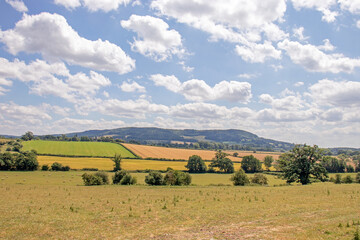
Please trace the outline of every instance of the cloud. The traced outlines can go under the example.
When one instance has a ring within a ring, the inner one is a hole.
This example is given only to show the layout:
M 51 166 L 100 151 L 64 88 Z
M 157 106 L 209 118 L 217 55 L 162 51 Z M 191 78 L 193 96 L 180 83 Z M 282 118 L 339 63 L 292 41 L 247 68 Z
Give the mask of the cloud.
M 70 10 L 74 9 L 81 6 L 81 4 L 80 0 L 54 0 L 54 3 L 58 5 L 61 5 Z
M 252 97 L 251 90 L 251 84 L 247 82 L 229 81 L 222 81 L 214 86 L 215 87 L 210 87 L 206 82 L 202 80 L 194 79 L 189 80 L 182 83 L 174 76 L 166 76 L 159 74 L 151 75 L 150 78 L 155 84 L 157 86 L 163 86 L 169 90 L 173 92 L 182 94 L 187 99 L 193 101 L 207 101 L 222 100 L 226 100 L 234 102 L 248 103 Z
M 60 97 L 72 102 L 76 102 L 76 99 L 83 97 L 87 97 L 90 95 L 95 95 L 100 88 L 111 85 L 110 80 L 102 75 L 93 71 L 90 71 L 89 76 L 81 72 L 71 75 L 64 63 L 58 63 L 60 62 L 49 64 L 42 60 L 35 60 L 28 64 L 17 59 L 11 62 L 4 58 L 0 58 L 0 83 L 4 81 L 8 86 L 12 85 L 10 80 L 16 80 L 27 83 L 30 89 L 30 92 L 41 96 L 48 95 L 52 95 Z
M 299 11 L 303 8 L 315 9 L 323 13 L 323 15 L 322 20 L 328 22 L 334 22 L 339 14 L 338 12 L 329 10 L 335 5 L 336 5 L 336 0 L 292 0 L 292 3 L 295 9 Z
M 338 0 L 338 1 L 340 4 L 341 9 L 346 10 L 354 14 L 360 14 L 360 1 L 358 0 Z
M 341 81 L 341 82 L 325 79 L 324 79 L 309 87 L 310 93 L 314 101 L 321 105 L 327 106 L 344 107 L 351 107 L 355 106 L 360 107 L 360 94 L 359 96 L 360 88 L 360 82 L 348 81 Z
M 174 18 L 180 23 L 184 23 L 190 26 L 210 34 L 210 40 L 215 41 L 222 40 L 246 44 L 249 40 L 252 41 L 261 39 L 260 32 L 265 32 L 270 41 L 279 38 L 280 34 L 272 34 L 272 32 L 279 33 L 281 30 L 276 26 L 272 24 L 277 21 L 281 21 L 286 9 L 286 2 L 283 0 L 270 0 L 266 1 L 258 0 L 249 1 L 241 0 L 230 0 L 225 3 L 220 0 L 214 0 L 210 2 L 205 0 L 190 0 L 186 1 L 180 0 L 155 0 L 150 5 L 152 9 L 156 10 L 158 14 Z
M 27 12 L 28 10 L 28 9 L 22 0 L 5 0 L 6 2 L 7 3 L 13 7 L 16 11 L 21 12 Z
M 295 110 L 300 109 L 304 107 L 304 103 L 300 96 L 286 96 L 282 98 L 276 99 L 271 96 L 268 94 L 263 94 L 259 96 L 260 103 L 268 104 L 272 106 L 274 109 L 281 110 Z
M 28 122 L 31 123 L 37 123 L 42 120 L 50 120 L 53 118 L 42 109 L 38 107 L 32 105 L 22 106 L 11 102 L 9 103 L 0 103 L 0 119 L 5 120 L 16 120 L 22 122 L 30 121 Z
M 235 49 L 236 53 L 240 56 L 241 56 L 244 61 L 254 63 L 261 63 L 265 62 L 265 60 L 272 58 L 277 59 L 281 59 L 281 51 L 275 49 L 270 42 L 266 41 L 265 40 L 264 44 L 257 44 L 253 43 L 248 45 L 249 46 L 241 46 L 237 45 Z
M 298 83 L 297 81 L 294 85 L 295 87 L 299 87 L 304 85 L 304 82 L 300 81 Z
M 236 77 L 248 79 L 256 78 L 258 75 L 259 74 L 255 74 L 243 73 L 244 74 L 240 74 Z
M 130 0 L 104 0 L 100 1 L 96 0 L 54 0 L 54 4 L 61 5 L 65 7 L 70 10 L 74 9 L 81 6 L 86 7 L 90 12 L 94 12 L 99 11 L 107 12 L 118 9 L 120 5 L 126 5 L 132 1 Z
M 135 61 L 125 54 L 123 50 L 115 44 L 99 39 L 95 41 L 88 40 L 79 36 L 77 32 L 69 26 L 66 20 L 63 16 L 57 14 L 41 13 L 40 14 L 31 16 L 25 14 L 21 20 L 17 22 L 14 29 L 3 31 L 0 30 L 0 41 L 4 43 L 7 47 L 8 52 L 15 55 L 20 52 L 35 53 L 39 53 L 49 60 L 63 60 L 71 64 L 77 65 L 102 71 L 112 71 L 121 74 L 127 73 L 135 69 Z
M 177 31 L 173 30 L 169 30 L 169 25 L 161 19 L 150 16 L 144 16 L 133 15 L 126 21 L 124 20 L 120 22 L 123 28 L 136 32 L 138 36 L 131 45 L 132 50 L 159 62 L 164 61 L 170 58 L 174 55 L 182 56 L 185 52 L 182 45 L 181 35 Z
M 287 40 L 285 40 L 277 44 L 279 48 L 285 50 L 293 62 L 302 66 L 307 70 L 311 72 L 325 72 L 338 73 L 342 72 L 349 73 L 353 72 L 354 68 L 360 67 L 360 59 L 352 59 L 344 56 L 340 54 L 326 54 L 317 47 L 309 44 L 303 45 L 301 43 Z
M 298 28 L 294 28 L 293 31 L 294 35 L 293 33 L 294 37 L 295 37 L 301 41 L 303 41 L 309 39 L 309 37 L 305 37 L 303 34 L 304 30 L 304 27 L 300 27 Z
M 360 21 L 359 19 L 356 23 L 357 28 L 360 28 Z
M 137 83 L 138 82 L 132 81 L 134 82 L 123 82 L 121 86 L 120 87 L 122 91 L 127 92 L 138 92 L 142 93 L 146 92 L 146 91 L 145 87 L 142 86 Z

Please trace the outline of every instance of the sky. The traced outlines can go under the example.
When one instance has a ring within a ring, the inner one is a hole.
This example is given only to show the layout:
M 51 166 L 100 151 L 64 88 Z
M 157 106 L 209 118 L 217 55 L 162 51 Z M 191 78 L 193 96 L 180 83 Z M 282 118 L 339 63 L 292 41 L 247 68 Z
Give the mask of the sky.
M 20 135 L 29 130 L 38 135 L 124 127 L 156 127 L 176 129 L 240 129 L 254 133 L 261 137 L 301 144 L 316 144 L 322 147 L 360 147 L 360 0 L 147 0 L 0 0 L 0 134 Z

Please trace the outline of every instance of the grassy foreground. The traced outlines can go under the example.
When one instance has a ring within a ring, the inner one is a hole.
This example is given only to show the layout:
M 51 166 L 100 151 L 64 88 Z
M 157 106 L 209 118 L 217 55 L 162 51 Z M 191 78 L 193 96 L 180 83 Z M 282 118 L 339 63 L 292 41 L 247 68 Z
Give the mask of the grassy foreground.
M 116 154 L 121 154 L 122 157 L 127 158 L 135 158 L 136 156 L 119 144 L 102 142 L 75 142 L 53 141 L 46 141 L 39 140 L 35 141 L 26 141 L 22 142 L 23 146 L 22 151 L 28 151 L 34 149 L 40 154 L 47 155 L 72 156 L 79 156 L 102 157 L 112 157 Z
M 356 229 L 360 211 L 360 184 L 346 184 L 320 183 L 304 186 L 262 187 L 237 187 L 229 186 L 221 187 L 201 186 L 179 187 L 152 187 L 143 185 L 133 186 L 107 186 L 87 187 L 82 185 L 80 176 L 83 172 L 38 172 L 0 172 L 0 190 L 2 194 L 0 201 L 0 236 L 4 239 L 110 239 L 244 239 L 351 239 Z

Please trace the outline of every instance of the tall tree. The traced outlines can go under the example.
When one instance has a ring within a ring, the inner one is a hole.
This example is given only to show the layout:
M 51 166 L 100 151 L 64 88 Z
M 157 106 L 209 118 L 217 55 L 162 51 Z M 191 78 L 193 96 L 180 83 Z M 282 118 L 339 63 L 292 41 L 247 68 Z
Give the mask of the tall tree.
M 322 166 L 321 161 L 323 157 L 322 151 L 317 145 L 311 146 L 305 145 L 297 145 L 289 152 L 281 155 L 278 161 L 280 170 L 283 172 L 282 176 L 289 183 L 295 182 L 299 182 L 304 185 L 311 183 L 310 178 L 314 178 L 323 181 L 325 181 L 328 177 L 326 169 Z
M 256 158 L 252 155 L 248 156 L 244 156 L 241 162 L 241 168 L 247 173 L 253 173 L 262 171 L 261 162 Z
M 191 173 L 201 173 L 206 172 L 207 168 L 205 163 L 200 156 L 196 155 L 192 155 L 191 157 L 190 155 L 187 165 L 185 166 L 189 171 Z
M 221 171 L 223 171 L 227 173 L 232 173 L 234 172 L 234 168 L 233 163 L 230 159 L 226 157 L 226 153 L 225 153 L 220 150 L 218 150 L 215 155 L 215 158 L 214 158 L 209 166 L 210 167 L 216 167 Z
M 271 167 L 274 160 L 272 156 L 268 155 L 269 156 L 266 156 L 264 160 L 264 164 L 268 171 L 269 171 L 270 167 Z
M 122 159 L 121 154 L 115 154 L 114 158 L 112 160 L 114 163 L 114 169 L 115 173 L 116 171 L 120 171 L 122 169 L 121 167 L 121 163 Z

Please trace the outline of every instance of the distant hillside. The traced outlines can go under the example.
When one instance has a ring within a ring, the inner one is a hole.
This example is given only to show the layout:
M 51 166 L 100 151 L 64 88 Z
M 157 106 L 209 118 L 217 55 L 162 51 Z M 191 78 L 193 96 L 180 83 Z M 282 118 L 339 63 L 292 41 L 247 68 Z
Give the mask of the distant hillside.
M 132 127 L 130 128 L 122 128 L 107 130 L 93 130 L 67 134 L 65 135 L 72 138 L 75 134 L 79 137 L 83 136 L 94 137 L 110 136 L 114 138 L 119 138 L 128 141 L 133 140 L 145 144 L 158 143 L 185 142 L 191 143 L 202 142 L 212 142 L 234 144 L 250 147 L 254 149 L 265 150 L 287 151 L 293 147 L 293 144 L 259 137 L 256 135 L 247 131 L 231 129 L 227 130 L 196 130 L 192 129 L 178 130 L 155 128 L 136 128 Z

